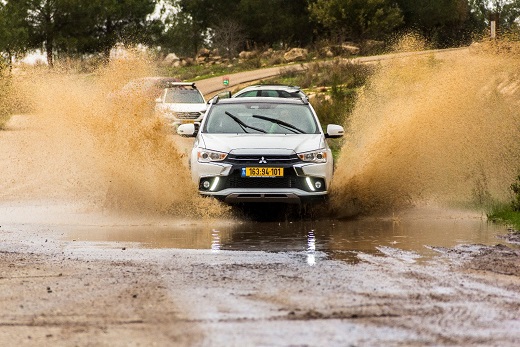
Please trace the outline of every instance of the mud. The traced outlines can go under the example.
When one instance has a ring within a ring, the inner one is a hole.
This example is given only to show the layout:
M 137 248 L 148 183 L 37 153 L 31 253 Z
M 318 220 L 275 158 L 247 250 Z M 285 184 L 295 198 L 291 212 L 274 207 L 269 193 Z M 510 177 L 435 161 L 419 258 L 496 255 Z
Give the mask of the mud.
M 390 247 L 380 247 L 381 256 L 356 251 L 357 264 L 334 260 L 317 251 L 311 265 L 306 251 L 271 252 L 162 249 L 140 249 L 121 242 L 99 244 L 79 241 L 64 241 L 60 236 L 79 222 L 57 225 L 38 223 L 9 224 L 2 220 L 0 251 L 0 339 L 3 343 L 33 346 L 49 345 L 62 346 L 160 346 L 267 345 L 271 346 L 306 345 L 357 346 L 373 345 L 404 346 L 432 345 L 441 346 L 516 346 L 520 341 L 520 284 L 519 251 L 505 246 L 460 245 L 454 248 L 437 248 L 438 256 L 424 262 L 418 261 L 417 254 Z M 94 220 L 103 218 L 90 215 Z
M 520 146 L 518 103 L 520 92 L 518 81 L 518 60 L 515 54 L 489 54 L 488 51 L 472 48 L 466 51 L 457 51 L 453 59 L 436 59 L 431 56 L 410 57 L 391 61 L 380 66 L 359 97 L 355 110 L 345 125 L 347 133 L 338 163 L 333 185 L 333 202 L 338 214 L 345 216 L 394 210 L 409 206 L 434 204 L 479 206 L 512 199 L 509 187 L 518 173 Z

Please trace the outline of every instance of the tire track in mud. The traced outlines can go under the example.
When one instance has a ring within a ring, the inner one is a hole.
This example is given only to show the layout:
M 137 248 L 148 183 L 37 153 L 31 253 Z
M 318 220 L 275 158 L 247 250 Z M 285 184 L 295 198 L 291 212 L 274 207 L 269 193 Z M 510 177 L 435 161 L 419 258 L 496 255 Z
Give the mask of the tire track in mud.
M 513 345 L 520 337 L 511 331 L 511 327 L 517 325 L 519 292 L 520 286 L 498 289 L 472 274 L 461 272 L 447 261 L 432 262 L 426 266 L 397 259 L 364 255 L 361 263 L 352 266 L 347 264 L 319 259 L 315 268 L 298 266 L 299 258 L 294 254 L 280 262 L 284 255 L 277 256 L 268 264 L 259 264 L 242 260 L 235 264 L 231 255 L 226 256 L 231 263 L 224 262 L 207 266 L 204 261 L 190 266 L 188 277 L 182 276 L 187 286 L 191 283 L 206 283 L 205 288 L 197 288 L 196 303 L 192 297 L 186 297 L 180 301 L 185 302 L 186 318 L 202 326 L 202 330 L 210 330 L 206 339 L 213 339 L 208 335 L 232 333 L 246 329 L 254 329 L 253 325 L 278 324 L 279 329 L 291 330 L 291 325 L 300 322 L 312 322 L 319 325 L 328 324 L 340 329 L 353 325 L 364 331 L 363 337 L 342 340 L 351 343 L 372 343 L 390 345 L 403 343 L 468 345 L 501 342 L 505 345 Z M 376 332 L 391 328 L 395 335 L 381 336 Z M 209 294 L 218 289 L 219 295 Z M 310 328 L 317 335 L 324 336 Z M 203 256 L 214 259 L 219 257 Z

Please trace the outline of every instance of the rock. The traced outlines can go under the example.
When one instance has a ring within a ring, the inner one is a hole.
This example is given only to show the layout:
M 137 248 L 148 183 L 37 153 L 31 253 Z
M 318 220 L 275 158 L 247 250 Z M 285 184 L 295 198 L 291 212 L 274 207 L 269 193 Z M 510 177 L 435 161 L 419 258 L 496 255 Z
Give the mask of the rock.
M 284 54 L 284 60 L 288 62 L 304 61 L 307 57 L 308 53 L 307 49 L 299 48 L 293 48 Z
M 209 57 L 211 55 L 211 51 L 209 49 L 203 48 L 199 50 L 198 57 Z
M 360 50 L 360 48 L 349 44 L 342 44 L 341 46 L 341 50 L 344 54 L 345 53 L 352 55 L 356 55 L 359 54 Z
M 255 58 L 258 54 L 258 52 L 254 51 L 243 51 L 239 53 L 239 59 L 243 60 L 247 60 Z
M 161 63 L 161 65 L 166 66 L 172 66 L 175 64 L 180 62 L 180 58 L 174 53 L 170 53 L 165 57 Z

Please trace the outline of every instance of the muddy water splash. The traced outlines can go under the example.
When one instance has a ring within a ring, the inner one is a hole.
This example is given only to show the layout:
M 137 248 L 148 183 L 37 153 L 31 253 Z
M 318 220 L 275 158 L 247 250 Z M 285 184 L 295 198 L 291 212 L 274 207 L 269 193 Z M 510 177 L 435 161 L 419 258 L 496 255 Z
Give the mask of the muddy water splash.
M 167 129 L 161 119 L 153 115 L 150 102 L 141 95 L 118 94 L 117 90 L 130 79 L 154 74 L 145 62 L 138 59 L 112 65 L 96 74 L 88 76 L 73 74 L 43 72 L 26 74 L 19 80 L 20 88 L 30 92 L 34 110 L 28 121 L 29 127 L 19 132 L 17 138 L 29 135 L 17 149 L 17 162 L 11 161 L 10 166 L 21 166 L 13 180 L 23 184 L 9 190 L 16 200 L 22 196 L 27 199 L 59 199 L 83 204 L 106 211 L 127 212 L 143 214 L 169 214 L 196 217 L 220 215 L 226 210 L 215 202 L 198 197 L 194 184 L 190 181 L 187 166 L 187 160 L 176 148 L 172 139 L 171 130 Z
M 492 201 L 509 201 L 510 194 L 509 188 L 520 168 L 520 60 L 512 55 L 491 53 L 473 49 L 444 57 L 424 56 L 391 62 L 381 66 L 361 95 L 355 110 L 346 127 L 348 134 L 339 159 L 333 183 L 332 205 L 340 216 L 381 211 L 394 211 L 404 207 L 431 203 L 444 204 L 476 203 L 481 206 Z

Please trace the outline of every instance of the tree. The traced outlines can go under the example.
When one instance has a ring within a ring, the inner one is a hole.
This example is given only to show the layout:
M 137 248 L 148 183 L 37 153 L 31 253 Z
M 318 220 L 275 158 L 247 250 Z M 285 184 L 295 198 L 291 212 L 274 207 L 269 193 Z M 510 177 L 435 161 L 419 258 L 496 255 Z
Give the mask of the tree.
M 239 52 L 240 48 L 244 45 L 246 39 L 243 28 L 238 22 L 234 21 L 226 21 L 221 24 L 217 26 L 213 29 L 213 46 L 219 50 L 220 55 L 230 58 L 236 56 Z
M 480 19 L 482 23 L 489 23 L 489 18 L 491 14 L 498 14 L 499 24 L 498 22 L 499 27 L 505 30 L 512 29 L 518 26 L 518 20 L 520 17 L 520 0 L 494 0 L 490 1 L 484 0 L 469 0 L 470 6 L 473 13 Z
M 9 2 L 5 3 L 0 3 L 0 52 L 10 70 L 13 57 L 26 51 L 28 39 L 28 31 L 24 24 L 25 17 L 23 9 L 13 2 Z
M 397 0 L 404 15 L 405 28 L 412 28 L 419 31 L 424 37 L 434 45 L 443 46 L 449 46 L 466 43 L 471 39 L 471 35 L 478 27 L 478 19 L 472 14 L 467 0 L 439 0 L 435 1 L 425 0 Z
M 69 56 L 75 56 L 90 53 L 103 53 L 107 59 L 111 49 L 116 43 L 133 44 L 146 42 L 162 31 L 162 27 L 158 20 L 149 20 L 148 16 L 155 10 L 155 0 L 91 0 L 87 2 L 79 0 L 26 0 L 25 5 L 27 27 L 31 38 L 30 43 L 33 48 L 43 46 L 47 56 L 48 63 L 52 68 L 55 54 L 63 54 Z
M 211 0 L 170 0 L 174 6 L 177 5 L 180 9 L 181 14 L 178 17 L 183 20 L 176 23 L 183 23 L 189 25 L 192 29 L 191 41 L 193 52 L 195 55 L 199 49 L 203 47 L 210 29 L 215 27 L 228 19 L 234 18 L 236 14 L 236 10 L 239 2 L 235 0 L 221 0 L 217 1 Z
M 92 0 L 88 13 L 94 16 L 95 22 L 93 30 L 93 36 L 97 41 L 91 49 L 93 51 L 101 51 L 108 58 L 112 47 L 118 43 L 128 44 L 147 43 L 147 41 L 156 41 L 158 37 L 154 38 L 152 37 L 162 31 L 162 26 L 159 20 L 150 20 L 149 15 L 155 11 L 156 0 Z
M 285 46 L 293 44 L 303 46 L 313 41 L 313 25 L 309 21 L 309 14 L 307 4 L 308 0 L 265 0 L 261 1 L 253 0 L 241 0 L 238 7 L 237 17 L 239 22 L 244 29 L 248 39 L 253 45 L 273 46 L 274 45 Z
M 203 32 L 207 31 L 200 32 L 200 24 L 196 24 L 188 13 L 179 11 L 169 15 L 165 19 L 166 29 L 160 40 L 160 47 L 167 52 L 174 52 L 180 55 L 190 56 L 196 54 L 201 47 L 204 40 Z
M 60 32 L 62 26 L 65 21 L 66 14 L 64 12 L 62 8 L 62 0 L 27 0 L 25 4 L 26 16 L 30 38 L 30 42 L 31 48 L 37 48 L 41 45 L 43 45 L 47 56 L 47 62 L 51 68 L 53 65 L 53 52 L 55 48 L 55 41 Z
M 307 7 L 308 0 L 237 0 L 177 0 L 181 12 L 190 19 L 190 24 L 200 36 L 194 38 L 193 42 L 197 49 L 203 46 L 204 41 L 207 37 L 208 32 L 214 32 L 220 41 L 220 34 L 229 33 L 232 27 L 235 34 L 239 33 L 245 37 L 250 47 L 259 46 L 286 45 L 294 43 L 302 46 L 313 41 L 313 27 L 309 22 L 309 15 Z
M 353 40 L 374 39 L 381 39 L 398 27 L 402 25 L 403 19 L 401 11 L 397 5 L 390 0 L 314 0 L 309 5 L 309 10 L 312 18 L 322 25 L 341 40 L 349 39 Z

